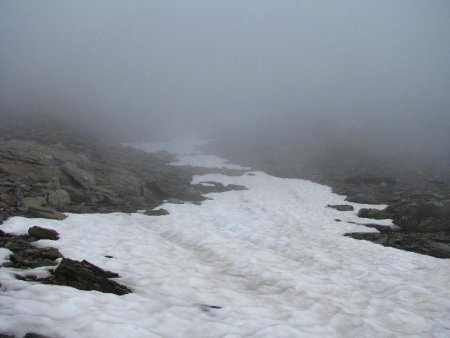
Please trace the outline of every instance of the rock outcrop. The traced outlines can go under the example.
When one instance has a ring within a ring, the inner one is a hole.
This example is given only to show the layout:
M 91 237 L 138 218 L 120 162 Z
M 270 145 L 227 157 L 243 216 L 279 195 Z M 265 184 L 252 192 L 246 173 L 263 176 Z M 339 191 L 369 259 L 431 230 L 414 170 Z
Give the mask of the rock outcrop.
M 61 220 L 65 218 L 62 212 L 109 212 L 118 211 L 133 212 L 140 209 L 156 208 L 164 199 L 173 198 L 185 201 L 204 201 L 200 191 L 190 184 L 193 174 L 192 170 L 169 165 L 158 157 L 138 150 L 124 147 L 118 144 L 83 143 L 79 141 L 66 141 L 66 144 L 43 144 L 28 140 L 4 140 L 0 141 L 0 215 L 3 220 L 12 215 L 22 215 L 30 217 L 41 217 Z
M 106 293 L 110 293 L 118 295 L 124 295 L 132 292 L 125 286 L 109 279 L 118 277 L 120 276 L 116 273 L 104 270 L 85 260 L 81 261 L 72 260 L 67 258 L 63 258 L 60 264 L 53 272 L 53 276 L 45 282 L 49 284 L 70 286 L 81 290 L 90 291 L 94 290 Z

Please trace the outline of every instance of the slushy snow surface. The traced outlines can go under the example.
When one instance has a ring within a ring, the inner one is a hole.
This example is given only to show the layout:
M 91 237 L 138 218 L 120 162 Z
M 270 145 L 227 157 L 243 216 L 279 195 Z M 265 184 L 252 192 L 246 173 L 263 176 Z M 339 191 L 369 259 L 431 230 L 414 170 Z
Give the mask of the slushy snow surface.
M 6 232 L 25 233 L 30 226 L 37 225 L 54 229 L 61 233 L 58 241 L 38 241 L 37 245 L 57 247 L 65 257 L 81 260 L 85 259 L 103 268 L 120 273 L 117 281 L 132 289 L 133 293 L 122 296 L 16 280 L 13 275 L 24 271 L 7 268 L 0 268 L 0 332 L 21 335 L 29 331 L 55 337 L 377 337 L 409 336 L 426 337 L 450 337 L 450 261 L 398 250 L 341 236 L 346 232 L 374 230 L 347 222 L 364 222 L 353 212 L 340 212 L 326 207 L 327 204 L 343 204 L 344 197 L 332 193 L 330 188 L 304 180 L 275 178 L 260 171 L 236 177 L 217 175 L 196 176 L 193 183 L 207 181 L 245 185 L 249 190 L 209 194 L 210 199 L 201 204 L 164 204 L 170 215 L 153 217 L 137 214 L 71 214 L 63 221 L 14 217 L 0 226 Z M 190 164 L 195 164 L 196 155 L 204 165 L 208 156 L 193 152 L 189 156 Z M 0 248 L 0 260 L 5 261 L 11 252 Z M 45 276 L 45 267 L 25 272 Z M 212 156 L 210 166 L 222 165 L 217 158 Z M 163 148 L 177 151 L 173 143 L 167 143 Z M 357 210 L 367 205 L 353 204 Z M 389 225 L 389 220 L 379 223 Z

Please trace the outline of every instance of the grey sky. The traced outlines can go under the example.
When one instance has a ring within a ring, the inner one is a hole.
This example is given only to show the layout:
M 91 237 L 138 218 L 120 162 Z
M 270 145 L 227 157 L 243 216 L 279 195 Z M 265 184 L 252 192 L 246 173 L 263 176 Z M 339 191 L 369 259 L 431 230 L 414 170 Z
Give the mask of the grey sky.
M 132 133 L 196 129 L 277 127 L 281 129 L 299 125 L 308 120 L 325 121 L 330 125 L 370 128 L 393 134 L 426 127 L 427 132 L 443 136 L 450 120 L 450 1 L 442 1 L 375 1 L 203 0 L 119 1 L 77 0 L 53 1 L 0 0 L 0 106 L 2 110 L 27 113 L 43 110 L 53 110 L 82 121 Z

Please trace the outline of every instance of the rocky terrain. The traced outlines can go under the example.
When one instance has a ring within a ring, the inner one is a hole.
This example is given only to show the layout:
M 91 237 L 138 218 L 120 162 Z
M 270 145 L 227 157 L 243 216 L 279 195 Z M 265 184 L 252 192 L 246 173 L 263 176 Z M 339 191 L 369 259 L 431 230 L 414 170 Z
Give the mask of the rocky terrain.
M 83 213 L 134 212 L 142 209 L 147 216 L 167 215 L 166 209 L 156 209 L 164 201 L 171 203 L 200 202 L 206 199 L 201 194 L 246 189 L 242 186 L 226 185 L 215 182 L 191 185 L 192 175 L 219 172 L 234 175 L 242 174 L 242 170 L 189 167 L 167 165 L 176 158 L 165 152 L 150 154 L 110 141 L 101 141 L 49 119 L 38 119 L 33 121 L 4 123 L 0 128 L 0 223 L 12 216 L 34 217 L 61 220 L 65 218 L 64 212 Z M 0 232 L 0 246 L 13 252 L 4 266 L 12 267 L 24 273 L 16 274 L 16 278 L 50 284 L 71 286 L 82 290 L 94 290 L 122 295 L 133 291 L 109 278 L 119 277 L 116 273 L 105 271 L 87 261 L 79 262 L 63 256 L 57 249 L 51 247 L 39 248 L 32 243 L 41 239 L 58 240 L 56 231 L 35 226 L 30 228 L 27 235 L 17 235 Z M 49 277 L 41 278 L 25 273 L 29 268 L 48 267 Z
M 392 219 L 398 229 L 394 231 L 388 228 L 377 228 L 381 233 L 376 234 L 358 233 L 346 234 L 357 239 L 369 240 L 382 245 L 442 258 L 450 258 L 450 170 L 439 170 L 421 165 L 416 166 L 409 162 L 391 161 L 381 156 L 375 156 L 358 144 L 321 143 L 303 139 L 304 143 L 280 143 L 270 140 L 261 140 L 259 144 L 244 143 L 239 147 L 234 147 L 237 138 L 232 141 L 222 139 L 208 149 L 238 163 L 281 177 L 306 179 L 330 186 L 334 192 L 346 196 L 346 201 L 369 204 L 388 204 L 386 210 L 365 209 L 361 210 L 359 216 L 367 219 L 367 226 L 372 227 L 370 219 Z
M 89 213 L 94 212 L 134 212 L 138 210 L 151 210 L 170 197 L 186 201 L 200 201 L 205 199 L 197 189 L 189 184 L 196 168 L 170 166 L 166 164 L 174 160 L 168 153 L 150 154 L 111 142 L 101 142 L 88 138 L 83 138 L 71 131 L 59 126 L 35 125 L 26 124 L 3 129 L 0 140 L 0 219 L 3 220 L 13 215 L 61 219 L 65 217 L 61 212 Z

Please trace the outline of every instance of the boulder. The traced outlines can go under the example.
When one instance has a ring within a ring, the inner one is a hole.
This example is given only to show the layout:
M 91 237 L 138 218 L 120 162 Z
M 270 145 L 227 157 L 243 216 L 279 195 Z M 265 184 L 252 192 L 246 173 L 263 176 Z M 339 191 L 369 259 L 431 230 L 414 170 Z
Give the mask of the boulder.
M 65 190 L 67 191 L 72 202 L 83 203 L 89 201 L 90 199 L 89 195 L 86 190 L 78 189 L 73 187 L 69 187 L 65 186 L 64 189 Z
M 65 163 L 62 167 L 63 169 L 71 178 L 85 189 L 91 189 L 94 184 L 95 186 L 95 180 L 94 176 L 87 172 L 79 168 L 76 164 L 68 162 L 69 163 Z
M 160 216 L 167 215 L 170 213 L 165 209 L 162 208 L 154 210 L 149 210 L 145 211 L 144 215 L 151 216 Z
M 386 219 L 390 219 L 392 218 L 392 214 L 384 210 L 381 210 L 369 208 L 361 208 L 358 213 L 358 217 L 362 218 L 379 219 L 377 220 Z
M 41 196 L 38 196 L 34 197 L 23 197 L 20 201 L 20 206 L 26 210 L 27 210 L 31 207 L 36 208 L 43 208 L 47 201 L 45 197 Z
M 52 229 L 43 228 L 38 226 L 34 226 L 28 229 L 28 234 L 33 237 L 39 240 L 42 239 L 54 240 L 58 240 L 59 238 L 59 233 Z
M 28 209 L 27 215 L 38 218 L 44 218 L 58 220 L 63 220 L 68 216 L 66 216 L 62 213 L 52 210 L 44 208 L 40 208 L 30 207 Z
M 350 205 L 327 205 L 327 207 L 335 209 L 339 211 L 353 211 L 354 209 L 354 207 Z
M 69 194 L 66 190 L 62 189 L 56 189 L 58 190 L 53 190 L 48 193 L 48 198 L 47 196 L 48 204 L 54 207 L 59 208 L 63 207 L 71 203 L 71 199 Z

